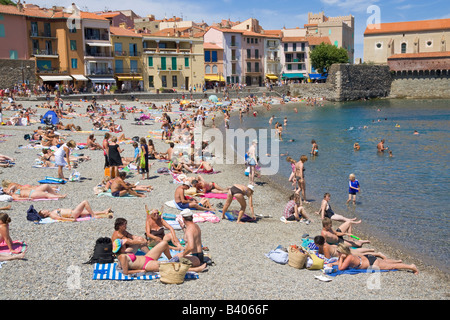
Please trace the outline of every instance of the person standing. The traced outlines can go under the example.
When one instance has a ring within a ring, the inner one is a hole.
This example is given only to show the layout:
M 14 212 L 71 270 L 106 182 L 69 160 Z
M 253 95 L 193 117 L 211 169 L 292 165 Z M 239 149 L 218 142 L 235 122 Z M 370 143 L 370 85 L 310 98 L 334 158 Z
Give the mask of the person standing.
M 71 150 L 72 149 L 76 147 L 76 143 L 72 140 L 68 141 L 70 142 L 65 143 L 61 146 L 58 149 L 54 154 L 55 156 L 55 163 L 58 168 L 58 178 L 66 180 L 64 177 L 63 170 L 66 165 L 67 165 L 69 170 L 71 170 L 70 158 L 70 154 Z
M 117 143 L 117 136 L 112 136 L 110 144 L 109 142 L 108 151 L 108 158 L 110 169 L 110 174 L 111 178 L 117 177 L 119 175 L 119 171 L 118 167 L 123 165 L 122 159 L 120 153 L 124 152 L 123 151 L 119 146 Z
M 384 146 L 385 140 L 383 139 L 377 144 L 377 148 L 378 152 L 384 152 L 384 150 L 389 150 L 387 149 L 389 148 Z
M 145 138 L 141 136 L 140 141 L 140 167 L 142 175 L 142 179 L 145 179 L 145 175 L 146 173 L 146 178 L 149 179 L 149 149 Z
M 249 184 L 254 185 L 255 168 L 258 163 L 257 157 L 256 154 L 256 148 L 258 143 L 257 139 L 253 140 L 251 146 L 249 147 L 248 154 L 248 164 L 250 169 L 249 176 Z
M 353 198 L 353 203 L 356 204 L 356 192 L 357 194 L 360 190 L 360 186 L 358 181 L 353 173 L 349 175 L 349 197 L 347 201 L 347 205 Z
M 297 187 L 296 192 L 300 193 L 301 190 L 301 192 L 303 200 L 303 202 L 308 203 L 306 199 L 306 186 L 304 176 L 304 170 L 305 172 L 304 164 L 308 159 L 306 155 L 302 155 L 299 160 L 295 165 L 295 179 L 297 182 Z

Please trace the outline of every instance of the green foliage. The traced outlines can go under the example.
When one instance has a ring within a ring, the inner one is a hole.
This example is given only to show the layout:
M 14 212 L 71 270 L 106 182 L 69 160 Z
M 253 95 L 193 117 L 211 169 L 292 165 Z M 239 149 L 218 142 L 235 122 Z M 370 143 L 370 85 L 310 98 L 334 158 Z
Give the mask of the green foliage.
M 337 48 L 336 46 L 329 44 L 322 43 L 315 47 L 311 52 L 310 57 L 312 65 L 318 72 L 322 73 L 327 73 L 331 65 L 337 63 L 348 63 L 348 55 L 347 51 L 343 48 Z
M 12 2 L 14 1 L 8 0 L 0 0 L 0 4 L 3 5 L 16 5 L 16 3 Z

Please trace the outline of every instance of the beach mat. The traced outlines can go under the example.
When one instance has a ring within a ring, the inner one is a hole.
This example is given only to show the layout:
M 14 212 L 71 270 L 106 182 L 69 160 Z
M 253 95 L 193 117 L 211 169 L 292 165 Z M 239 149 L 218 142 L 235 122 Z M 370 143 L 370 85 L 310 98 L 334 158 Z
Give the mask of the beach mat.
M 56 178 L 47 176 L 43 179 L 38 181 L 39 183 L 44 184 L 63 184 L 67 183 L 67 181 L 59 178 Z
M 228 220 L 233 221 L 237 221 L 237 219 L 239 211 L 238 210 L 235 210 L 231 211 L 227 211 L 225 214 L 225 216 Z M 241 219 L 242 222 L 257 222 L 249 216 L 245 214 L 244 213 Z M 219 212 L 222 213 L 221 209 Z
M 339 270 L 337 265 L 336 265 L 334 266 L 333 267 L 333 272 L 331 273 L 327 273 L 328 276 L 330 276 L 334 277 L 340 275 L 347 274 L 352 275 L 364 273 L 373 273 L 380 272 L 399 271 L 396 269 L 392 270 L 368 269 L 358 269 L 352 268 L 344 270 Z
M 26 251 L 27 249 L 27 245 L 25 242 L 19 241 L 14 241 L 13 240 L 12 245 L 13 250 L 16 250 L 20 248 L 20 253 L 22 253 Z M 8 247 L 5 243 L 4 245 L 0 245 L 0 254 L 9 254 L 10 252 Z
M 206 193 L 202 195 L 199 196 L 205 198 L 224 199 L 227 199 L 228 195 L 227 193 Z M 235 199 L 234 196 L 233 199 Z
M 49 217 L 45 218 L 44 218 L 39 221 L 35 222 L 35 224 L 48 224 L 58 222 L 69 222 L 67 221 L 56 220 Z M 96 218 L 90 216 L 86 217 L 79 218 L 75 221 L 79 222 L 93 220 Z
M 160 274 L 155 272 L 146 272 L 141 274 L 133 275 L 135 276 L 125 275 L 117 269 L 117 263 L 101 264 L 97 263 L 94 264 L 94 268 L 92 280 L 119 280 L 123 281 L 140 280 L 154 280 L 160 278 Z M 199 277 L 196 272 L 187 272 L 184 279 L 198 279 Z

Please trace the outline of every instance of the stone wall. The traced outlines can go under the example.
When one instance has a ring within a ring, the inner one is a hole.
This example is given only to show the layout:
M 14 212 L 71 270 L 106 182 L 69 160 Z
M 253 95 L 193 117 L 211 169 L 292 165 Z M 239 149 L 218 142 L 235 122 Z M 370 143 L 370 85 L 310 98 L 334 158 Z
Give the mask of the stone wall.
M 35 73 L 35 62 L 31 60 L 0 59 L 0 88 L 13 87 L 15 84 L 28 81 L 29 85 L 34 86 L 36 78 Z
M 323 97 L 330 101 L 338 101 L 357 100 L 367 98 L 372 98 L 387 97 L 390 92 L 392 77 L 388 66 L 372 65 L 367 65 L 335 64 L 330 67 L 326 83 L 314 83 L 290 84 L 291 95 L 305 98 L 310 97 L 314 98 Z
M 450 99 L 450 74 L 437 74 L 433 72 L 427 75 L 421 74 L 406 74 L 401 75 L 395 74 L 393 78 L 390 97 L 393 98 L 439 99 Z

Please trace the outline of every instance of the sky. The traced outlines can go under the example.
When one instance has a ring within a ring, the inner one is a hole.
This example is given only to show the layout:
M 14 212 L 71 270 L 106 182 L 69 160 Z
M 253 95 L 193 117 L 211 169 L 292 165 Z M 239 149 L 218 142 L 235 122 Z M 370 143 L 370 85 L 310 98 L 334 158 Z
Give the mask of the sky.
M 181 17 L 185 20 L 192 20 L 196 22 L 203 21 L 210 25 L 215 22 L 219 22 L 223 19 L 230 19 L 234 21 L 243 21 L 251 17 L 258 19 L 261 26 L 266 30 L 275 29 L 302 27 L 307 21 L 308 12 L 317 13 L 323 11 L 327 17 L 342 16 L 352 14 L 355 18 L 355 58 L 363 58 L 363 34 L 368 23 L 380 22 L 380 23 L 450 18 L 450 0 L 295 0 L 160 0 L 134 0 L 130 1 L 116 0 L 30 0 L 26 2 L 36 4 L 42 7 L 60 6 L 69 7 L 73 1 L 82 11 L 121 10 L 130 9 L 140 16 L 144 17 L 150 14 L 155 15 L 156 19 L 169 18 L 175 16 Z

